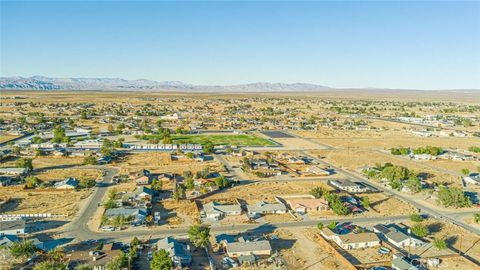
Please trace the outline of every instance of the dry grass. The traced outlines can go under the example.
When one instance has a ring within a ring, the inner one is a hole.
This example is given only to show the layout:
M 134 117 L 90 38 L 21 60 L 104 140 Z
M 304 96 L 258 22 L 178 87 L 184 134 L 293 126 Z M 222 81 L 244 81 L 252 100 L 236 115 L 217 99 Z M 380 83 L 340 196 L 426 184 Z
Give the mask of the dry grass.
M 78 210 L 78 205 L 80 201 L 89 196 L 92 190 L 74 191 L 59 191 L 39 192 L 24 190 L 15 191 L 12 197 L 12 202 L 9 203 L 2 208 L 4 213 L 11 214 L 22 214 L 45 213 L 65 215 L 72 217 Z M 0 197 L 12 195 L 12 191 L 0 189 Z
M 48 170 L 40 172 L 34 175 L 43 181 L 56 181 L 63 180 L 69 177 L 74 177 L 80 180 L 85 180 L 92 179 L 96 180 L 101 178 L 102 174 L 100 170 L 96 169 L 57 169 L 53 170 Z

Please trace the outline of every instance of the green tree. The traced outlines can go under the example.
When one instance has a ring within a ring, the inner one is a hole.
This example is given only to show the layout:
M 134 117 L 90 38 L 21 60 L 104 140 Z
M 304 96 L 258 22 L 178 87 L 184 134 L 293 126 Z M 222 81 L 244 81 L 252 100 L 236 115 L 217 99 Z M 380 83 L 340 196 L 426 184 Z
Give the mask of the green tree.
M 97 165 L 98 163 L 97 159 L 93 156 L 89 156 L 84 158 L 83 163 L 85 165 Z
M 414 214 L 410 215 L 410 220 L 414 222 L 422 222 L 424 220 L 422 216 L 418 214 Z
M 464 169 L 461 169 L 461 173 L 464 175 L 469 175 L 470 173 L 469 169 L 466 168 L 462 168 Z
M 55 262 L 49 261 L 45 261 L 36 264 L 33 269 L 36 270 L 66 270 L 67 268 L 67 264 L 62 262 Z
M 447 244 L 445 240 L 441 238 L 435 238 L 433 241 L 433 246 L 439 250 L 445 249 L 447 248 Z
M 467 207 L 471 206 L 471 202 L 469 197 L 467 197 L 462 189 L 454 187 L 449 187 L 449 188 L 441 186 L 438 192 L 438 199 L 441 204 L 446 207 L 453 207 L 458 208 Z
M 109 270 L 120 270 L 124 267 L 125 267 L 128 261 L 125 253 L 122 252 L 122 253 L 113 259 L 106 265 L 106 269 Z
M 25 183 L 28 189 L 29 188 L 33 188 L 40 184 L 41 182 L 42 181 L 38 178 L 33 176 L 29 176 L 25 178 Z
M 326 190 L 324 188 L 320 187 L 315 187 L 310 190 L 310 194 L 316 198 L 317 198 L 317 199 L 322 197 Z
M 333 221 L 331 222 L 326 226 L 331 230 L 334 230 L 336 228 L 337 224 L 335 221 Z
M 59 125 L 58 125 L 54 128 L 53 133 L 53 137 L 52 142 L 55 143 L 60 143 L 65 141 L 66 140 L 65 129 L 63 128 Z
M 104 203 L 104 207 L 105 209 L 109 209 L 116 208 L 117 207 L 117 203 L 113 200 L 108 200 Z
M 370 206 L 370 201 L 368 196 L 364 196 L 363 198 L 362 196 L 361 203 L 364 208 L 369 208 Z
M 208 154 L 210 154 L 214 152 L 214 145 L 211 141 L 207 141 L 203 146 L 203 151 Z
M 131 240 L 130 245 L 133 246 L 138 246 L 140 243 L 140 241 L 136 236 Z
M 416 236 L 421 238 L 426 237 L 429 233 L 429 231 L 427 227 L 421 223 L 415 223 L 411 228 L 411 232 Z
M 188 177 L 185 182 L 185 187 L 186 185 L 187 190 L 189 190 L 193 189 L 195 185 L 194 182 L 193 178 L 189 177 Z
M 10 245 L 9 247 L 10 253 L 13 257 L 18 258 L 25 258 L 23 259 L 30 257 L 35 253 L 36 249 L 32 241 L 27 241 L 23 241 L 15 242 Z
M 317 224 L 317 228 L 320 230 L 322 230 L 324 228 L 324 224 L 320 222 L 320 223 Z
M 159 251 L 153 253 L 153 257 L 151 262 L 150 263 L 150 268 L 153 270 L 169 270 L 173 269 L 174 264 L 169 255 L 164 249 L 160 249 Z
M 93 266 L 92 268 L 91 266 L 87 264 L 83 264 L 81 265 L 77 265 L 79 266 L 75 267 L 75 270 L 93 270 Z
M 19 168 L 24 168 L 28 170 L 28 171 L 32 171 L 33 169 L 33 164 L 32 159 L 26 158 L 21 158 L 16 161 L 16 167 Z
M 162 187 L 162 181 L 158 180 L 159 179 L 154 179 L 152 182 L 151 186 L 152 190 L 159 191 L 161 191 Z
M 475 213 L 474 216 L 474 220 L 476 223 L 480 223 L 480 213 Z
M 188 233 L 189 238 L 192 243 L 195 247 L 201 247 L 205 248 L 208 246 L 210 234 L 210 228 L 209 228 L 205 226 L 198 225 L 194 225 L 189 228 Z

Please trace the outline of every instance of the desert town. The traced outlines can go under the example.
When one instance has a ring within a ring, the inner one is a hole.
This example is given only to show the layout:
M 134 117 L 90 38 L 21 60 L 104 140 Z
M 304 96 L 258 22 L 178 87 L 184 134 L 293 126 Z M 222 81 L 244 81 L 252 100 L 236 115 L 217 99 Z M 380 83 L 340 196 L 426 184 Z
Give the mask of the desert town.
M 477 268 L 480 262 L 480 111 L 479 100 L 442 101 L 427 97 L 423 100 L 404 98 L 348 98 L 325 96 L 234 94 L 228 95 L 148 93 L 121 93 L 91 92 L 96 99 L 72 92 L 5 92 L 0 97 L 0 269 L 30 269 L 43 263 L 55 264 L 57 269 L 150 269 L 154 265 L 159 269 L 441 269 L 454 267 L 459 270 Z

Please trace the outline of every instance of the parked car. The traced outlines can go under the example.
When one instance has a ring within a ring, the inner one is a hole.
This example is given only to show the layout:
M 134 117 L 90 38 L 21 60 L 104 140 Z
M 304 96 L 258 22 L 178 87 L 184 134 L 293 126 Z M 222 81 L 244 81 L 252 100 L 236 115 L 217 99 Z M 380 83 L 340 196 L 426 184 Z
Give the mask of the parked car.
M 385 247 L 380 247 L 378 251 L 378 253 L 383 254 L 388 254 L 392 251 L 391 250 Z
M 115 227 L 109 226 L 103 226 L 102 229 L 102 231 L 115 231 Z
M 238 263 L 231 258 L 229 257 L 224 257 L 223 260 L 224 263 L 228 265 L 233 267 L 237 267 L 239 266 Z

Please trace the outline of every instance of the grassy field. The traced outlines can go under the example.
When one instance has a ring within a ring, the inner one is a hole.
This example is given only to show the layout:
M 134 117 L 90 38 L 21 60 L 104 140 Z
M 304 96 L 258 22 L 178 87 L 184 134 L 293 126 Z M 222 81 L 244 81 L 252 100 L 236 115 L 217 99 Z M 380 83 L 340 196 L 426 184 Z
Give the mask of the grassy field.
M 214 134 L 216 135 L 196 134 L 191 135 L 172 135 L 172 139 L 174 143 L 181 144 L 204 144 L 209 141 L 216 145 L 230 145 L 235 146 L 239 145 L 246 146 L 271 146 L 275 144 L 266 139 L 258 137 L 254 135 L 246 134 L 222 135 Z M 156 137 L 153 135 L 148 137 L 150 138 L 148 139 Z

